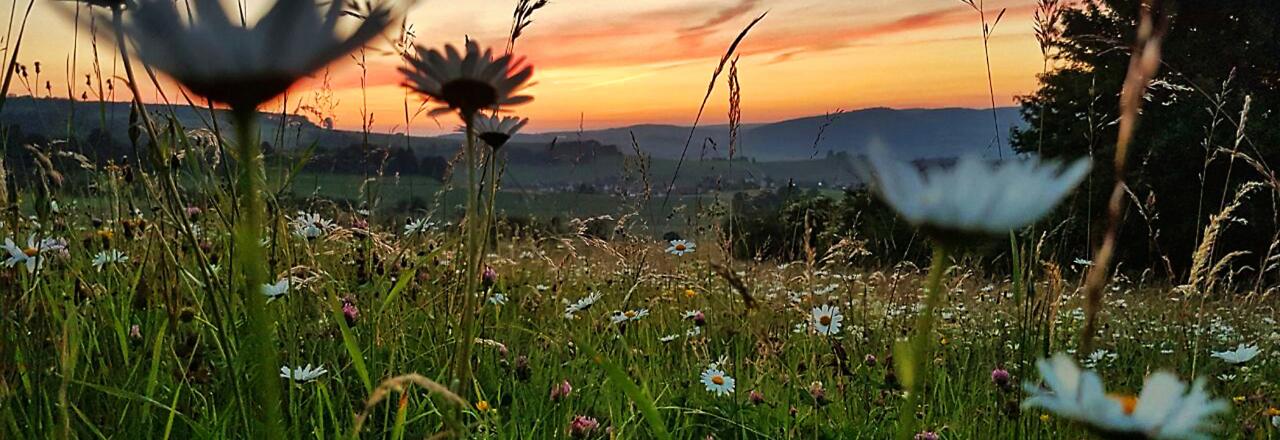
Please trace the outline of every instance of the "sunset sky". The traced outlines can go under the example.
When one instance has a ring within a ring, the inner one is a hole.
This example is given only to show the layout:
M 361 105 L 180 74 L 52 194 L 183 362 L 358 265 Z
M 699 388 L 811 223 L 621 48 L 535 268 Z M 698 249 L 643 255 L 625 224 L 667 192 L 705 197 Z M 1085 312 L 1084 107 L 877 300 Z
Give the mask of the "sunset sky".
M 556 0 L 535 14 L 533 23 L 515 49 L 535 66 L 534 102 L 515 110 L 531 119 L 531 131 L 587 129 L 643 123 L 689 124 L 693 119 L 714 67 L 731 41 L 750 20 L 767 10 L 769 14 L 740 45 L 743 118 L 748 122 L 766 122 L 845 109 L 872 107 L 985 107 L 990 105 L 978 14 L 958 0 L 646 0 Z M 385 40 L 369 56 L 366 96 L 362 97 L 360 69 L 352 59 L 341 60 L 329 67 L 330 84 L 339 103 L 335 124 L 341 128 L 360 128 L 363 101 L 374 117 L 374 131 L 403 132 L 406 91 L 399 85 L 398 58 L 388 54 Z M 84 91 L 84 74 L 93 72 L 91 37 L 87 25 L 76 31 L 65 3 L 37 0 L 19 61 L 43 63 L 42 84 L 30 86 L 44 97 L 44 81 L 51 80 L 55 96 L 67 96 L 66 69 L 78 34 L 75 95 Z M 504 47 L 515 0 L 437 1 L 419 1 L 408 17 L 419 44 L 438 46 L 448 42 L 460 43 L 467 35 L 485 45 Z M 1042 65 L 1030 22 L 1035 0 L 986 0 L 990 20 L 1002 7 L 1008 10 L 990 42 L 996 104 L 1013 105 L 1015 96 L 1031 91 Z M 106 29 L 99 29 L 98 46 L 103 76 L 121 75 Z M 452 129 L 457 121 L 419 116 L 408 124 L 414 134 L 430 134 Z M 722 76 L 703 121 L 720 124 L 726 120 L 725 82 Z M 311 79 L 291 91 L 289 108 L 312 101 L 319 79 Z M 10 93 L 29 94 L 26 86 L 15 83 Z M 128 100 L 127 91 L 118 90 L 116 100 Z M 417 107 L 419 98 L 409 95 L 410 107 Z M 154 91 L 143 99 L 158 100 Z M 245 0 L 253 6 L 266 0 Z

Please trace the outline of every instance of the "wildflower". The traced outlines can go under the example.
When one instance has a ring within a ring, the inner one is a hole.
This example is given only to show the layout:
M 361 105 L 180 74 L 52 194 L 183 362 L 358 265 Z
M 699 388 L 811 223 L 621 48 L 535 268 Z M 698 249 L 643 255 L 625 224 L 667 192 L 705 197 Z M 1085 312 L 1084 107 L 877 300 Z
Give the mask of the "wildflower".
M 648 315 L 649 313 L 648 309 L 642 308 L 640 309 L 634 309 L 623 312 L 614 312 L 610 319 L 613 324 L 621 324 L 630 321 L 636 321 Z
M 500 306 L 504 305 L 508 302 L 508 298 L 504 294 L 500 293 L 495 293 L 486 299 L 488 303 L 496 306 Z
M 697 292 L 695 290 L 691 289 L 684 289 L 684 294 L 686 298 L 691 299 L 697 296 Z
M 500 148 L 523 127 L 529 122 L 527 118 L 489 116 L 483 115 L 476 115 L 473 119 L 473 131 L 476 136 L 495 150 Z
M 811 320 L 818 334 L 829 336 L 837 335 L 840 332 L 843 319 L 838 307 L 834 307 L 829 305 L 824 305 L 813 308 L 811 312 Z
M 713 366 L 708 368 L 701 373 L 701 381 L 705 386 L 707 391 L 721 396 L 729 394 L 733 392 L 735 382 L 733 378 L 727 375 L 716 366 Z
M 913 438 L 913 440 L 939 440 L 940 436 L 936 433 L 932 431 L 924 431 L 916 434 Z
M 434 227 L 434 223 L 429 221 L 425 218 L 420 218 L 411 220 L 403 227 L 403 235 L 407 237 L 414 235 L 419 235 L 427 233 L 430 229 Z M 367 221 L 365 224 L 367 230 Z
M 690 338 L 695 337 L 701 334 L 702 332 L 702 328 L 700 327 L 693 327 L 686 331 L 685 336 Z
M 482 282 L 485 287 L 489 287 L 493 285 L 497 282 L 498 274 L 495 269 L 490 266 L 485 266 L 482 272 Z
M 691 241 L 679 239 L 669 241 L 669 246 L 666 250 L 666 252 L 677 256 L 682 256 L 688 253 L 694 252 L 696 248 L 696 244 Z
M 1026 225 L 1045 215 L 1087 175 L 1091 165 L 1087 159 L 1080 159 L 1064 167 L 1052 162 L 1043 162 L 1036 158 L 1006 161 L 995 165 L 986 164 L 984 159 L 972 156 L 962 158 L 951 168 L 930 170 L 926 173 L 913 165 L 889 158 L 882 149 L 868 155 L 869 177 L 879 197 L 907 220 L 939 239 L 959 238 L 973 234 L 998 235 Z
M 580 415 L 577 415 L 571 420 L 569 428 L 570 435 L 575 438 L 585 438 L 591 435 L 600 426 L 597 420 L 593 418 Z
M 1002 390 L 1007 390 L 1011 382 L 1011 376 L 1009 372 L 1002 368 L 996 368 L 991 373 L 991 382 Z
M 297 368 L 281 367 L 280 372 L 280 377 L 293 380 L 298 383 L 304 383 L 313 381 L 328 372 L 322 366 L 314 368 L 308 363 L 305 367 Z
M 436 116 L 457 110 L 466 122 L 481 110 L 522 104 L 531 101 L 533 97 L 526 95 L 517 95 L 527 84 L 533 73 L 532 66 L 525 65 L 523 58 L 517 59 L 511 53 L 495 59 L 491 49 L 481 50 L 477 43 L 469 40 L 465 46 L 465 53 L 460 53 L 453 45 L 446 45 L 443 52 L 417 45 L 415 54 L 406 54 L 404 58 L 409 65 L 398 69 L 405 77 L 404 85 L 448 106 L 431 110 L 429 115 Z
M 704 313 L 700 310 L 695 310 L 693 311 L 687 311 L 683 314 L 682 319 L 688 320 L 692 320 L 695 326 L 702 327 L 706 322 Z
M 311 240 L 318 238 L 322 236 L 334 228 L 333 222 L 320 216 L 319 214 L 308 213 L 303 211 L 299 211 L 297 216 L 290 220 L 290 225 L 295 236 Z
M 360 316 L 360 309 L 356 306 L 354 298 L 350 297 L 347 297 L 342 299 L 342 310 L 344 318 L 348 326 L 355 326 Z
M 492 409 L 491 405 L 485 400 L 479 400 L 475 405 L 476 409 L 480 412 L 487 412 Z
M 1230 350 L 1219 352 L 1213 352 L 1212 357 L 1218 358 L 1229 364 L 1236 365 L 1245 363 L 1251 360 L 1258 355 L 1261 351 L 1257 345 L 1248 345 L 1241 343 L 1234 350 Z
M 516 357 L 514 364 L 514 373 L 517 379 L 522 382 L 527 381 L 531 376 L 531 369 L 527 355 L 520 355 Z
M 33 233 L 28 238 L 25 247 L 20 247 L 10 238 L 5 238 L 4 248 L 9 255 L 4 263 L 6 267 L 13 267 L 19 264 L 23 264 L 29 273 L 33 273 L 39 268 L 43 266 L 44 254 L 48 252 L 56 252 L 65 250 L 65 243 L 60 240 L 48 238 L 38 241 Z
M 1203 381 L 1197 380 L 1190 388 L 1168 372 L 1157 372 L 1147 377 L 1139 396 L 1108 394 L 1099 376 L 1092 371 L 1082 371 L 1067 355 L 1059 354 L 1050 360 L 1040 360 L 1037 365 L 1048 388 L 1042 388 L 1029 383 L 1023 386 L 1031 396 L 1023 402 L 1023 407 L 1040 407 L 1059 416 L 1083 423 L 1105 436 L 1121 438 L 1172 439 L 1190 439 L 1207 438 L 1205 431 L 1211 428 L 1206 418 L 1227 409 L 1225 402 L 1211 399 L 1205 391 Z
M 140 326 L 139 324 L 134 324 L 130 326 L 129 334 L 129 338 L 135 340 L 140 340 L 142 337 Z
M 876 366 L 877 362 L 877 357 L 871 354 L 867 354 L 864 359 L 864 364 L 868 367 L 872 367 Z
M 98 252 L 93 259 L 92 264 L 96 270 L 101 271 L 105 265 L 119 263 L 127 262 L 129 258 L 122 252 L 115 249 Z
M 572 319 L 576 313 L 590 308 L 602 298 L 602 293 L 594 292 L 580 299 L 576 302 L 567 306 L 564 312 L 564 317 L 567 319 Z
M 322 15 L 318 0 L 277 0 L 265 15 L 251 27 L 237 25 L 239 20 L 231 19 L 218 1 L 197 1 L 191 6 L 199 13 L 191 15 L 179 11 L 177 3 L 166 0 L 138 0 L 131 13 L 133 20 L 123 28 L 138 50 L 137 55 L 147 64 L 167 73 L 191 91 L 210 100 L 227 104 L 234 108 L 253 109 L 287 90 L 296 81 L 376 37 L 395 19 L 389 9 L 382 7 L 363 13 L 361 23 L 347 36 L 338 36 L 339 19 L 346 15 L 346 2 L 329 2 Z
M 808 391 L 815 404 L 821 406 L 827 403 L 825 396 L 825 388 L 822 382 L 818 381 L 815 381 L 810 384 Z
M 752 389 L 749 393 L 748 398 L 749 402 L 755 405 L 760 405 L 765 403 L 765 398 L 763 394 L 757 390 Z
M 196 206 L 188 206 L 185 210 L 187 217 L 194 219 L 198 217 L 198 216 L 202 214 L 202 209 Z
M 550 393 L 550 400 L 554 403 L 569 397 L 572 392 L 572 387 L 569 381 L 567 379 L 553 386 Z
M 268 300 L 273 300 L 281 297 L 287 293 L 290 287 L 290 283 L 291 281 L 289 277 L 285 277 L 272 284 L 264 284 L 261 288 L 263 294 L 267 296 Z
M 678 338 L 680 336 L 677 334 L 668 334 L 670 335 L 665 335 L 659 338 L 659 341 L 663 343 L 668 343 Z

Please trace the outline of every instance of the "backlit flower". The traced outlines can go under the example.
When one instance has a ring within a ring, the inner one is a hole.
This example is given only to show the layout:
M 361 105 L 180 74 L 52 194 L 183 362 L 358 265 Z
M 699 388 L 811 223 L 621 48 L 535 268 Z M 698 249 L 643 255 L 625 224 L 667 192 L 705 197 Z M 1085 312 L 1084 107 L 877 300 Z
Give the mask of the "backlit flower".
M 1027 225 L 1046 215 L 1089 173 L 1090 161 L 1081 159 L 1064 166 L 1053 162 L 1042 162 L 1038 158 L 1012 159 L 994 165 L 979 157 L 970 156 L 962 158 L 950 168 L 937 167 L 924 171 L 915 165 L 890 158 L 882 151 L 874 151 L 868 156 L 869 178 L 879 197 L 909 222 L 929 232 L 937 239 L 958 235 L 999 235 Z
M 453 45 L 447 45 L 443 51 L 416 46 L 416 54 L 405 54 L 405 60 L 409 65 L 400 67 L 399 71 L 405 75 L 404 85 L 446 105 L 432 110 L 430 114 L 434 116 L 457 110 L 464 119 L 475 115 L 478 111 L 526 103 L 534 99 L 527 95 L 517 95 L 527 84 L 533 73 L 533 68 L 509 53 L 495 59 L 491 48 L 481 51 L 477 42 L 468 40 L 465 46 L 465 53 L 458 51 Z
M 343 1 L 321 2 L 317 0 L 277 0 L 265 14 L 251 26 L 242 25 L 239 19 L 232 19 L 217 0 L 197 0 L 187 3 L 193 11 L 180 10 L 179 5 L 185 3 L 168 0 L 139 0 L 129 14 L 133 19 L 124 25 L 124 30 L 137 48 L 137 54 L 146 64 L 165 72 L 196 94 L 238 108 L 252 109 L 284 92 L 298 80 L 363 45 L 381 33 L 394 19 L 391 9 L 380 6 L 361 13 L 363 19 L 349 32 L 340 32 L 348 3 Z
M 473 119 L 473 131 L 476 136 L 494 149 L 501 148 L 521 129 L 528 123 L 528 119 L 509 116 L 503 116 L 478 114 Z

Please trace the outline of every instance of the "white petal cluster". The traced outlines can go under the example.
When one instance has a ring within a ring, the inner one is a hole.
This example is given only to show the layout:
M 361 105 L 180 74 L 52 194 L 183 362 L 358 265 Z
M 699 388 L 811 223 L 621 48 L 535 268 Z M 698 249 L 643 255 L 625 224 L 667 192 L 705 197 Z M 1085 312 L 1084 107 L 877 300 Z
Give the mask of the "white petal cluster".
M 251 26 L 243 26 L 238 18 L 232 19 L 219 0 L 194 0 L 186 3 L 167 0 L 139 0 L 129 15 L 133 19 L 124 25 L 124 31 L 133 41 L 139 57 L 147 64 L 167 73 L 195 93 L 213 100 L 236 106 L 253 107 L 274 98 L 299 79 L 366 43 L 381 33 L 395 19 L 390 8 L 378 7 L 366 13 L 350 32 L 343 32 L 347 2 L 310 0 L 277 0 L 265 14 Z M 190 12 L 178 6 L 190 4 Z
M 1086 159 L 1081 159 L 1064 166 L 1034 158 L 1008 160 L 993 164 L 982 158 L 971 156 L 961 158 L 951 167 L 940 167 L 924 170 L 911 163 L 895 160 L 880 150 L 868 155 L 869 177 L 879 196 L 905 219 L 919 227 L 967 233 L 1002 234 L 1027 225 L 1048 214 L 1088 173 L 1091 163 Z
M 1211 398 L 1204 389 L 1204 382 L 1200 379 L 1189 387 L 1169 372 L 1157 372 L 1146 377 L 1141 393 L 1136 397 L 1119 397 L 1108 394 L 1100 378 L 1094 371 L 1081 370 L 1067 355 L 1059 354 L 1049 360 L 1040 360 L 1037 365 L 1045 387 L 1029 384 L 1024 385 L 1029 395 L 1022 406 L 1042 408 L 1061 417 L 1083 423 L 1105 436 L 1120 438 L 1171 439 L 1209 439 L 1210 416 L 1226 410 L 1226 403 Z

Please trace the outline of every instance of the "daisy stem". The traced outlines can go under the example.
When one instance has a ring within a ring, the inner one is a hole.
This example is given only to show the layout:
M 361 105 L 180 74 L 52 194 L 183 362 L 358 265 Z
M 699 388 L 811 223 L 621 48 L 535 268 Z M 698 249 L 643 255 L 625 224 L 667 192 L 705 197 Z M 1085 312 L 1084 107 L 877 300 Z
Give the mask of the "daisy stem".
M 255 438 L 278 439 L 285 437 L 281 423 L 279 382 L 276 377 L 278 362 L 273 336 L 274 318 L 266 309 L 266 299 L 260 290 L 267 277 L 266 269 L 267 261 L 260 239 L 264 207 L 260 192 L 264 175 L 259 142 L 257 138 L 257 115 L 255 109 L 233 109 L 238 134 L 237 157 L 239 164 L 238 188 L 240 211 L 234 229 L 235 246 L 234 261 L 244 280 L 242 292 L 248 319 L 247 334 L 242 336 L 247 349 L 242 356 L 248 359 L 248 374 L 252 379 L 258 404 L 259 424 Z
M 929 272 L 926 281 L 926 299 L 918 316 L 914 338 L 911 342 L 911 351 L 909 359 L 904 359 L 912 364 L 906 367 L 912 369 L 906 374 L 901 375 L 908 386 L 908 394 L 899 415 L 899 425 L 898 440 L 909 440 L 916 432 L 917 419 L 915 413 L 927 376 L 926 371 L 932 357 L 934 317 L 935 310 L 941 307 L 943 299 L 941 285 L 942 277 L 945 272 L 948 250 L 946 246 L 935 243 Z
M 460 329 L 461 333 L 458 338 L 454 361 L 455 378 L 458 382 L 456 389 L 458 395 L 467 398 L 471 382 L 470 352 L 473 344 L 475 296 L 478 284 L 480 258 L 482 254 L 479 241 L 482 221 L 478 216 L 477 208 L 479 193 L 477 182 L 477 159 L 475 149 L 475 138 L 472 128 L 473 115 L 463 113 L 465 123 L 466 139 L 464 154 L 467 167 L 468 181 L 468 195 L 465 214 L 466 252 L 464 287 L 462 294 L 462 305 Z

